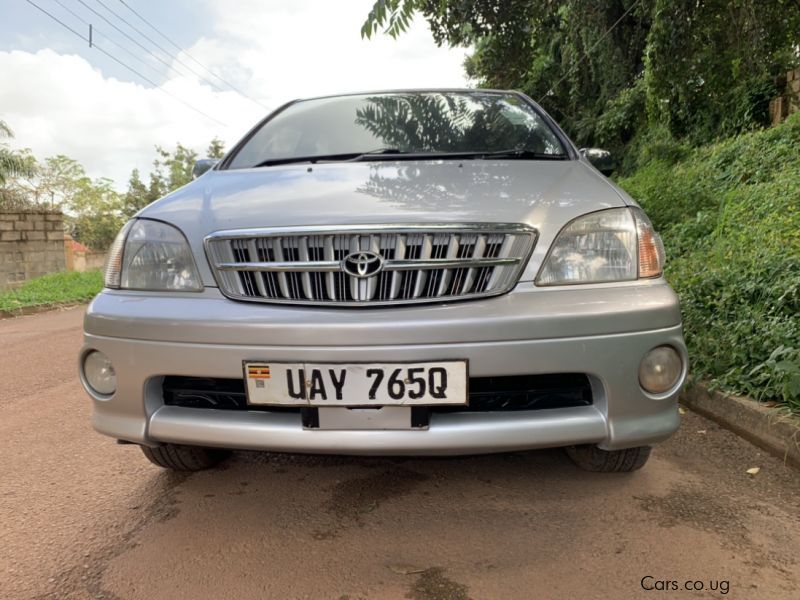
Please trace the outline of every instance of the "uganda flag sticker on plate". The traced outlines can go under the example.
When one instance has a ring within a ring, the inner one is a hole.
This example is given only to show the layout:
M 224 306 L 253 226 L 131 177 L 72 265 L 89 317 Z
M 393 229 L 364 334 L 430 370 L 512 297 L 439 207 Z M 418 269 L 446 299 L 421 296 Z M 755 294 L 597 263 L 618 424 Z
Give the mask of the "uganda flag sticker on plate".
M 247 365 L 247 373 L 248 379 L 252 379 L 263 384 L 263 380 L 270 379 L 270 366 L 267 364 L 259 364 L 253 363 Z

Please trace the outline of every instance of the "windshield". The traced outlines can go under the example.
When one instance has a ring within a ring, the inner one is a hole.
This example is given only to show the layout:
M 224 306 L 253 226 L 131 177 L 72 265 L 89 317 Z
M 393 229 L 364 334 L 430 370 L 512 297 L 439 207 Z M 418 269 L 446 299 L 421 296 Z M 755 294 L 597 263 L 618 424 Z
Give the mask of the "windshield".
M 276 162 L 288 162 L 293 158 L 310 159 L 314 157 L 339 159 L 366 154 L 392 161 L 402 154 L 456 154 L 525 151 L 525 157 L 564 157 L 566 153 L 556 134 L 532 106 L 516 94 L 492 92 L 413 92 L 409 93 L 384 93 L 323 98 L 301 101 L 289 106 L 264 124 L 238 151 L 228 163 L 228 168 L 248 168 Z

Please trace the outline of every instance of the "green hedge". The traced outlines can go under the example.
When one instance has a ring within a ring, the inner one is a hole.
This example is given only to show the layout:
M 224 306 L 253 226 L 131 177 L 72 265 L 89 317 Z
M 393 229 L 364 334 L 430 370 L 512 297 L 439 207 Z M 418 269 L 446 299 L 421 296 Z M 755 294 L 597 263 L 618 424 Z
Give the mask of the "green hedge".
M 757 398 L 778 400 L 800 412 L 800 113 L 778 127 L 740 136 L 697 149 L 671 160 L 657 155 L 620 183 L 645 209 L 664 238 L 668 257 L 666 276 L 681 297 L 685 331 L 694 375 L 704 376 L 723 389 Z

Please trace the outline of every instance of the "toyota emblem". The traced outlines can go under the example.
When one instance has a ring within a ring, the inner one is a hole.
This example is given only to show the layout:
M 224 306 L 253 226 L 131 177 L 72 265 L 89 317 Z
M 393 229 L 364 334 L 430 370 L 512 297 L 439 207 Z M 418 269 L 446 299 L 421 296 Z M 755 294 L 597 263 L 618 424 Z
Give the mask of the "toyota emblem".
M 382 257 L 378 254 L 368 251 L 357 251 L 346 256 L 341 263 L 341 269 L 346 273 L 352 276 L 363 279 L 376 275 L 383 269 L 384 262 Z

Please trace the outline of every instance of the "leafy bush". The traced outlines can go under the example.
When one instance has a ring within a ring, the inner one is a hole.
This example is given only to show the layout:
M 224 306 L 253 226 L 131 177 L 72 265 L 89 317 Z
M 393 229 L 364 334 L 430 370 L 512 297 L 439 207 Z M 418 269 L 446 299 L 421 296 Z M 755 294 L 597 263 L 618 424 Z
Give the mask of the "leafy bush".
M 664 159 L 652 160 L 628 178 L 620 180 L 621 185 L 638 199 L 661 231 L 669 258 L 666 275 L 682 299 L 685 332 L 694 373 L 709 378 L 717 387 L 763 399 L 778 399 L 800 412 L 800 176 L 800 114 L 776 128 L 743 135 L 692 151 L 685 159 L 674 164 Z
M 654 161 L 661 161 L 666 163 L 670 166 L 685 159 L 691 152 L 691 148 L 686 142 L 675 139 L 665 126 L 652 124 L 650 126 L 640 129 L 624 151 L 621 171 L 625 174 L 629 174 L 645 166 Z

